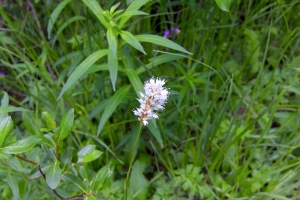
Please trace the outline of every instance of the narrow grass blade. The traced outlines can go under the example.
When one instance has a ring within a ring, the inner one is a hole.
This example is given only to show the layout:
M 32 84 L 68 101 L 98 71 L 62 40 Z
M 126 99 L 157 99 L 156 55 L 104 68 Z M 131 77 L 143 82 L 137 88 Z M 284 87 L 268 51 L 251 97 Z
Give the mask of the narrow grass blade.
M 12 199 L 17 200 L 19 199 L 19 189 L 17 181 L 13 178 L 12 178 L 10 173 L 8 173 L 7 178 L 7 182 L 12 191 L 13 195 L 14 198 Z
M 144 35 L 136 35 L 135 37 L 138 41 L 143 42 L 147 42 L 155 44 L 161 46 L 176 50 L 184 53 L 191 54 L 193 53 L 189 52 L 181 46 L 170 40 L 160 36 L 154 35 L 142 34 Z
M 138 92 L 144 92 L 143 84 L 135 70 L 128 68 L 126 69 L 126 73 L 130 81 L 130 82 L 134 89 L 137 95 L 140 97 L 140 93 Z
M 98 126 L 97 135 L 98 137 L 104 125 L 108 119 L 115 110 L 116 108 L 123 99 L 128 92 L 131 86 L 124 86 L 121 88 L 112 96 L 110 101 L 108 105 L 105 109 L 104 112 L 101 117 L 99 125 Z
M 74 71 L 70 76 L 67 81 L 62 90 L 58 98 L 59 100 L 63 94 L 73 85 L 74 85 L 77 80 L 92 66 L 95 62 L 104 56 L 107 55 L 108 51 L 108 50 L 104 49 L 106 50 L 100 50 L 92 54 L 81 63 Z
M 137 1 L 133 1 L 126 10 L 125 13 L 127 12 L 136 11 L 141 7 L 148 2 L 150 1 L 148 0 L 135 0 Z M 123 17 L 121 20 L 120 25 L 119 23 L 119 27 L 122 28 L 123 25 L 129 20 L 131 16 L 126 16 L 128 17 Z
M 149 64 L 148 64 L 144 66 L 139 67 L 136 71 L 136 72 L 138 75 L 148 70 L 161 64 L 166 63 L 177 60 L 185 58 L 185 57 L 179 55 L 167 54 L 162 54 L 164 55 L 157 56 L 153 58 L 151 58 Z
M 53 26 L 55 23 L 58 17 L 61 12 L 65 7 L 66 5 L 72 1 L 73 0 L 65 0 L 61 2 L 55 9 L 52 13 L 49 20 L 47 29 L 48 35 L 48 39 L 52 38 L 51 37 L 51 32 L 53 28 Z

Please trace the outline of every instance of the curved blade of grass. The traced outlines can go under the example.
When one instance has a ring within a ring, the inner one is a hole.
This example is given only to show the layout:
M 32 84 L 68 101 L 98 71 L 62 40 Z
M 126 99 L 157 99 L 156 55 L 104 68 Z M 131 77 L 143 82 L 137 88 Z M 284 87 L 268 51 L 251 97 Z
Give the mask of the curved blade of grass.
M 135 70 L 128 68 L 127 67 L 126 72 L 128 77 L 130 81 L 130 82 L 138 96 L 140 97 L 140 93 L 138 92 L 144 92 L 144 89 L 143 84 Z
M 176 60 L 182 59 L 186 57 L 180 55 L 166 54 L 162 54 L 164 55 L 157 56 L 148 60 L 151 61 L 147 65 L 139 67 L 136 71 L 136 72 L 138 75 L 148 70 L 161 64 L 170 62 Z
M 17 111 L 23 112 L 27 112 L 31 110 L 24 109 L 26 108 L 11 106 L 7 106 L 9 107 L 2 107 L 0 108 L 0 112 L 6 113 L 13 112 L 19 112 Z
M 104 56 L 107 55 L 108 51 L 107 49 L 103 50 L 100 50 L 92 54 L 81 63 L 74 71 L 70 76 L 67 81 L 62 90 L 58 98 L 59 100 L 63 94 L 83 75 L 95 62 Z
M 56 40 L 58 35 L 69 25 L 74 22 L 81 20 L 85 20 L 87 18 L 80 16 L 75 16 L 71 18 L 70 18 L 67 20 L 61 25 L 56 33 L 56 34 L 51 43 L 52 43 L 52 47 L 53 46 Z
M 161 134 L 158 128 L 157 128 L 152 120 L 150 120 L 148 126 L 149 129 L 151 133 L 158 142 L 160 145 L 162 149 L 163 147 L 163 142 Z
M 66 5 L 72 1 L 73 0 L 65 0 L 61 2 L 55 9 L 51 14 L 48 24 L 47 30 L 48 34 L 48 39 L 52 38 L 51 37 L 51 32 L 53 28 L 53 26 L 55 23 L 59 15 Z
M 176 50 L 184 53 L 191 54 L 193 53 L 189 52 L 181 46 L 174 42 L 170 40 L 160 36 L 155 35 L 143 34 L 141 35 L 136 35 L 135 37 L 138 41 L 143 42 L 147 42 L 155 44 L 161 46 Z
M 104 125 L 108 119 L 115 110 L 116 108 L 123 99 L 126 94 L 127 94 L 131 86 L 124 86 L 121 88 L 112 96 L 110 101 L 108 105 L 105 109 L 101 117 L 99 125 L 98 126 L 97 135 L 98 137 Z

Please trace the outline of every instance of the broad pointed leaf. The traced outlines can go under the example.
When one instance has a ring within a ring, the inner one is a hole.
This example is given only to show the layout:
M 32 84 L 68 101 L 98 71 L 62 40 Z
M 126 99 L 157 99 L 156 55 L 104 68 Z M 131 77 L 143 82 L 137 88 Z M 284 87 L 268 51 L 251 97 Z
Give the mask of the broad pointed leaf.
M 58 138 L 60 141 L 66 138 L 71 130 L 74 120 L 74 109 L 72 108 L 63 116 L 63 120 L 62 118 L 61 122 L 58 132 Z
M 46 174 L 46 182 L 51 189 L 56 189 L 61 179 L 62 174 L 62 170 L 60 169 L 59 162 L 56 162 L 51 165 L 50 166 L 47 171 Z

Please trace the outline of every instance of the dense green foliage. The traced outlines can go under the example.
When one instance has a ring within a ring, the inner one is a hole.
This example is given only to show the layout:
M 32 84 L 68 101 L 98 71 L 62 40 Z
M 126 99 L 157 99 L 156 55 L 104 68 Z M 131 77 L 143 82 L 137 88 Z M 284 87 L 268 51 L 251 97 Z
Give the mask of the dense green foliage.
M 231 1 L 223 0 L 210 1 L 200 0 L 151 0 L 122 1 L 110 0 L 105 1 L 79 0 L 15 0 L 0 2 L 0 89 L 0 199 L 45 199 L 69 197 L 92 199 L 124 199 L 126 180 L 132 154 L 135 155 L 129 180 L 129 199 L 153 199 L 158 200 L 193 199 L 295 199 L 300 196 L 300 145 L 300 128 L 298 123 L 300 118 L 300 73 L 300 3 L 296 0 Z M 149 125 L 142 128 L 135 154 L 134 148 L 140 125 L 132 110 L 139 106 L 138 97 L 143 88 L 143 82 L 152 77 L 166 78 L 170 95 L 164 110 L 160 112 L 159 119 L 150 121 Z M 166 29 L 171 33 L 169 40 L 162 37 Z M 172 28 L 180 28 L 180 33 L 172 33 Z

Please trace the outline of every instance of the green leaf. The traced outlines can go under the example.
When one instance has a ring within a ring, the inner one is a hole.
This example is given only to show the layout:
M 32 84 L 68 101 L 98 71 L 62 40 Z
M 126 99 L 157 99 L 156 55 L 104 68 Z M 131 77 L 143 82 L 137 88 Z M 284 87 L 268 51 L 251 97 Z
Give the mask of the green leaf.
M 92 54 L 81 63 L 74 71 L 70 76 L 67 81 L 62 90 L 58 98 L 59 100 L 63 94 L 73 85 L 74 85 L 77 80 L 92 66 L 95 62 L 104 56 L 107 55 L 108 51 L 109 50 L 100 50 Z
M 1 100 L 1 104 L 0 109 L 3 108 L 8 107 L 9 103 L 9 99 L 8 95 L 4 90 L 3 92 L 4 94 Z M 7 113 L 8 112 L 4 112 L 0 111 L 0 121 L 6 117 L 8 116 Z
M 41 139 L 39 137 L 35 136 L 30 136 L 26 138 L 25 139 L 14 142 L 8 145 L 1 149 L 0 148 L 0 152 L 8 154 L 17 154 L 25 152 L 33 148 L 37 143 L 41 141 Z
M 222 10 L 226 12 L 230 12 L 230 8 L 232 0 L 215 0 L 216 3 L 218 7 Z
M 109 177 L 112 173 L 112 171 L 110 169 L 110 164 L 106 164 L 108 165 L 103 166 L 97 173 L 94 178 L 90 183 L 90 187 L 93 192 L 97 193 L 99 189 L 101 189 L 104 185 L 105 182 Z
M 65 182 L 70 183 L 75 186 L 75 187 L 79 189 L 83 192 L 86 193 L 87 191 L 86 187 L 81 179 L 76 176 L 72 174 L 64 174 L 62 177 L 62 178 Z
M 144 87 L 142 81 L 141 81 L 139 76 L 137 74 L 135 70 L 128 68 L 126 69 L 126 73 L 130 81 L 130 82 L 134 89 L 137 95 L 140 97 L 140 92 L 144 93 Z
M 18 182 L 17 184 L 16 179 L 12 178 L 10 174 L 11 173 L 8 173 L 7 178 L 7 182 L 12 191 L 13 195 L 14 198 L 12 199 L 17 200 L 19 199 L 19 191 Z
M 144 34 L 142 35 L 136 35 L 135 37 L 138 41 L 143 42 L 147 42 L 155 44 L 161 46 L 176 50 L 184 53 L 191 54 L 193 53 L 189 52 L 181 46 L 174 42 L 166 38 L 160 36 L 154 35 Z
M 4 113 L 15 112 L 19 112 L 17 111 L 23 112 L 27 112 L 31 110 L 29 110 L 24 108 L 12 106 L 7 106 L 9 107 L 0 107 L 0 112 Z
M 133 1 L 126 10 L 125 13 L 127 12 L 127 13 L 132 11 L 136 11 L 141 7 L 148 2 L 150 1 L 148 0 L 135 0 L 137 1 Z M 122 28 L 125 23 L 129 20 L 131 16 L 126 16 L 128 17 L 123 17 L 120 23 L 119 22 L 119 27 Z
M 84 156 L 82 162 L 86 163 L 89 162 L 93 161 L 100 157 L 100 156 L 104 153 L 98 150 L 95 150 L 89 153 Z
M 152 120 L 150 120 L 148 126 L 149 129 L 151 133 L 155 138 L 158 142 L 160 145 L 162 149 L 163 147 L 163 142 L 161 134 L 158 128 L 157 128 Z
M 64 152 L 60 160 L 61 160 L 62 171 L 63 170 L 64 170 L 68 168 L 68 166 L 72 165 L 71 164 L 73 149 L 73 147 L 69 146 L 68 146 Z
M 131 86 L 124 86 L 121 88 L 112 96 L 110 101 L 108 105 L 105 109 L 102 115 L 99 123 L 97 132 L 97 136 L 99 135 L 104 125 L 108 119 L 115 110 L 116 108 L 123 99 L 128 92 Z
M 117 40 L 115 35 L 112 29 L 113 28 L 109 28 L 107 31 L 107 38 L 109 46 L 109 48 L 113 54 L 114 58 L 118 59 L 117 58 Z
M 51 37 L 51 32 L 53 28 L 53 26 L 55 23 L 59 15 L 66 5 L 72 1 L 73 0 L 65 0 L 61 2 L 60 2 L 53 12 L 52 13 L 49 20 L 47 29 L 48 35 L 48 39 L 52 38 Z
M 164 63 L 168 63 L 172 61 L 182 59 L 186 57 L 184 56 L 178 55 L 166 54 L 162 54 L 164 55 L 157 56 L 150 59 L 149 58 L 150 63 L 144 66 L 139 67 L 136 71 L 136 72 L 138 75 L 152 68 Z
M 82 0 L 88 7 L 96 16 L 103 25 L 107 28 L 111 27 L 109 25 L 104 18 L 102 14 L 103 12 L 103 10 L 99 4 L 96 0 Z
M 133 199 L 147 199 L 148 189 L 148 182 L 143 173 L 144 170 L 146 165 L 139 162 L 141 161 L 138 160 L 133 164 L 129 182 L 130 190 L 131 191 L 133 192 Z
M 139 42 L 136 37 L 131 34 L 131 33 L 126 31 L 122 31 L 120 34 L 120 35 L 124 41 L 125 41 L 133 47 L 145 54 L 146 54 L 142 46 Z
M 62 170 L 60 169 L 59 162 L 56 161 L 56 162 L 51 165 L 50 166 L 47 171 L 45 175 L 46 175 L 46 182 L 51 189 L 56 189 L 61 179 L 62 174 Z
M 113 89 L 115 92 L 115 85 L 117 80 L 118 68 L 118 59 L 115 57 L 114 57 L 112 52 L 111 49 L 109 49 L 108 54 L 108 62 L 110 77 Z
M 130 17 L 136 15 L 147 15 L 149 14 L 141 11 L 128 11 L 126 12 L 125 12 L 116 18 L 116 21 L 124 17 Z
M 85 155 L 94 151 L 96 147 L 96 145 L 89 145 L 91 144 L 87 145 L 78 152 L 78 159 L 77 163 L 82 162 Z
M 60 126 L 58 132 L 58 137 L 59 141 L 60 141 L 66 138 L 71 130 L 74 120 L 74 110 L 72 107 L 63 117 L 62 122 L 61 120 Z
M 110 13 L 113 14 L 116 9 L 117 9 L 121 2 L 120 2 L 116 4 L 110 8 Z
M 4 119 L 0 121 L 0 148 L 2 147 L 5 141 L 5 140 L 12 130 L 14 126 L 13 122 L 10 116 L 9 117 L 5 117 Z
M 35 173 L 32 173 L 29 177 L 29 179 L 34 179 L 38 178 L 42 176 L 41 172 L 37 169 L 39 168 L 36 168 L 34 172 Z M 42 168 L 41 167 L 41 171 L 45 174 L 46 171 L 47 173 L 48 168 L 49 170 L 50 165 Z
M 41 136 L 36 136 L 39 137 L 41 139 L 40 143 L 45 145 L 50 148 L 54 148 L 55 146 L 55 144 L 51 137 L 48 136 L 50 135 L 39 135 Z
M 47 112 L 42 112 L 42 119 L 45 121 L 47 128 L 54 130 L 56 129 L 56 124 L 55 120 L 52 119 L 51 115 Z

